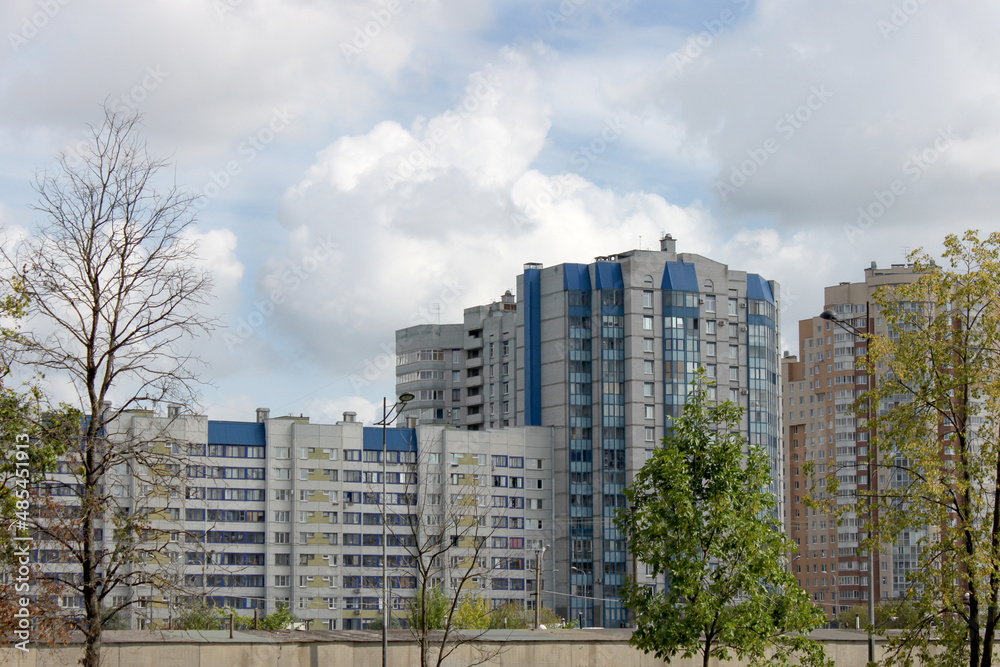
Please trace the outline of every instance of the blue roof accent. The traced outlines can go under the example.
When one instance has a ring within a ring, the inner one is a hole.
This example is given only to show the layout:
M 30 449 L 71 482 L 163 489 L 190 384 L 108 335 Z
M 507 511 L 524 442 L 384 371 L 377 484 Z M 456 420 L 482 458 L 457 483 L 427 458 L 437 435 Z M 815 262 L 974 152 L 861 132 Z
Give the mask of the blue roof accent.
M 699 286 L 695 264 L 679 261 L 673 262 L 666 262 L 661 285 L 661 289 L 665 290 L 699 292 Z
M 266 446 L 264 423 L 248 422 L 208 421 L 208 444 L 261 446 Z
M 386 439 L 386 451 L 417 451 L 417 441 L 415 429 L 390 427 L 385 429 Z M 379 427 L 364 427 L 363 432 L 363 450 L 382 451 L 382 437 L 383 429 Z
M 584 264 L 564 264 L 564 290 L 575 290 L 590 291 L 592 290 L 590 277 L 589 266 Z
M 765 300 L 775 305 L 773 293 L 769 284 L 765 279 L 758 274 L 747 273 L 748 299 Z
M 597 262 L 595 265 L 596 281 L 597 282 L 596 289 L 615 289 L 620 290 L 624 289 L 624 285 L 621 264 L 616 262 Z

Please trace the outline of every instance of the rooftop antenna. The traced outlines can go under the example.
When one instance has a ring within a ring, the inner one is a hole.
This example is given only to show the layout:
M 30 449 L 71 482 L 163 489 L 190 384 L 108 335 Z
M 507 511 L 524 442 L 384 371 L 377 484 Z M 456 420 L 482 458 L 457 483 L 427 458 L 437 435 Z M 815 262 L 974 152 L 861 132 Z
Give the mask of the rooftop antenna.
M 642 238 L 640 234 L 638 238 L 639 240 L 639 250 L 642 250 L 642 242 L 641 240 Z

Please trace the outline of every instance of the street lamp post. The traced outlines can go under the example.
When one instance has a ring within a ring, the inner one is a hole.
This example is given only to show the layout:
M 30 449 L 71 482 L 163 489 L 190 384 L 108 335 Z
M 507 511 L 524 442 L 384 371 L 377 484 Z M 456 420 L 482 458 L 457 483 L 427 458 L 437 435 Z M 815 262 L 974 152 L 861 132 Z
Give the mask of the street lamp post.
M 382 637 L 382 667 L 388 667 L 388 631 L 390 623 L 390 590 L 388 578 L 387 551 L 387 513 L 386 506 L 387 426 L 396 420 L 401 414 L 399 409 L 414 398 L 413 393 L 404 393 L 399 395 L 398 399 L 390 409 L 387 404 L 387 399 L 383 397 L 383 419 L 375 425 L 382 425 L 382 446 L 381 501 L 382 515 L 381 519 L 382 529 L 382 606 L 383 610 Z
M 545 545 L 540 552 L 535 552 L 538 554 L 536 558 L 536 589 L 535 618 L 534 629 L 537 630 L 540 622 L 541 594 L 542 578 L 541 578 L 543 558 L 546 552 L 549 548 L 549 545 Z
M 873 634 L 875 621 L 874 606 L 874 596 L 875 590 L 874 581 L 876 574 L 874 567 L 874 550 L 877 546 L 873 539 L 875 524 L 873 497 L 878 488 L 877 467 L 877 456 L 869 434 L 868 447 L 868 492 L 869 539 L 871 543 L 867 551 L 868 579 L 868 663 L 874 663 L 874 639 Z M 861 336 L 872 333 L 871 319 L 868 304 L 866 301 L 865 320 L 865 331 L 842 319 L 832 310 L 824 310 L 820 317 L 839 325 L 846 331 Z M 865 346 L 868 413 L 866 420 L 870 432 L 870 421 L 873 415 L 871 391 L 873 387 L 873 370 L 870 363 L 870 339 Z M 839 578 L 839 566 L 837 576 Z

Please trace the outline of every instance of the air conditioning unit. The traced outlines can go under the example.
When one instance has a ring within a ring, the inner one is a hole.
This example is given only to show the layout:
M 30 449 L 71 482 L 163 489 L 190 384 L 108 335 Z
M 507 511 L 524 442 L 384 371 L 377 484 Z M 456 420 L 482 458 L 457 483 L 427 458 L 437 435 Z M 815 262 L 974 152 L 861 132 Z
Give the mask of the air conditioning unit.
M 361 611 L 359 610 L 354 610 L 353 613 L 354 616 L 359 616 L 361 615 Z
M 748 392 L 748 388 L 741 388 L 740 390 L 740 394 L 743 395 L 748 395 L 749 391 Z
M 353 589 L 353 593 L 356 594 L 360 594 L 361 590 L 362 589 L 355 588 L 357 589 Z
M 740 302 L 739 306 L 741 307 L 739 308 L 746 308 L 747 306 L 746 302 Z
M 748 329 L 747 325 L 741 325 L 740 327 L 740 331 L 742 332 L 746 332 Z
M 703 304 L 704 302 L 705 304 L 705 297 L 703 296 L 699 296 L 699 303 Z

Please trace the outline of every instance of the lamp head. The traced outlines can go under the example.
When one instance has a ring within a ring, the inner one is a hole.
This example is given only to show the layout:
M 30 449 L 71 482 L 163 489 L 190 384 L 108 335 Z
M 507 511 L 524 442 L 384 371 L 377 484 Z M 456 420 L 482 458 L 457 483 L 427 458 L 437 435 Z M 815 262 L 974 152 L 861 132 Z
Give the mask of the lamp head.
M 840 319 L 834 311 L 827 309 L 822 312 L 819 316 L 822 319 L 833 321 L 840 321 Z
M 398 402 L 405 404 L 406 403 L 412 401 L 416 396 L 412 393 L 406 392 L 398 395 Z

